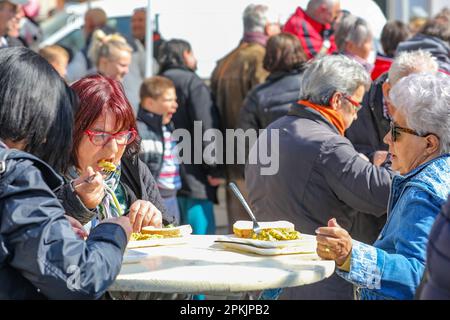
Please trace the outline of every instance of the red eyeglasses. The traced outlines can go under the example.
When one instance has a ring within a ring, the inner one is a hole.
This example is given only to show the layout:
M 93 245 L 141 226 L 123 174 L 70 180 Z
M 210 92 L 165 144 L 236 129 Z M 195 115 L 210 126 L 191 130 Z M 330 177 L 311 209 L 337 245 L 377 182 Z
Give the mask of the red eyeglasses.
M 136 138 L 137 134 L 136 130 L 133 127 L 131 130 L 118 132 L 114 134 L 106 133 L 108 132 L 97 131 L 85 130 L 84 133 L 88 135 L 89 139 L 94 145 L 99 146 L 103 146 L 110 142 L 113 138 L 118 145 L 127 145 L 133 142 Z
M 354 108 L 354 109 L 357 113 L 362 107 L 361 104 L 355 101 L 351 96 L 344 94 L 343 93 L 343 98 L 344 98 L 351 103 Z

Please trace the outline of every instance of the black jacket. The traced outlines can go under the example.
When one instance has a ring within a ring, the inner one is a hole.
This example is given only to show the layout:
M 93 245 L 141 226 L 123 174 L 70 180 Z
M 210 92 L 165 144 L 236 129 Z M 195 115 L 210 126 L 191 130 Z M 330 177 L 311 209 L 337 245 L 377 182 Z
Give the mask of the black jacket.
M 162 126 L 162 116 L 146 111 L 140 106 L 138 110 L 137 119 L 137 124 L 139 135 L 141 138 L 141 146 L 140 159 L 145 163 L 146 163 L 155 179 L 159 176 L 163 163 L 163 159 L 165 147 Z M 173 124 L 169 123 L 167 126 L 171 132 L 173 130 Z
M 61 185 L 62 181 L 50 167 L 40 160 L 24 152 L 14 151 L 8 155 L 8 159 L 4 163 L 5 150 L 0 141 L 0 167 L 6 162 L 6 172 L 0 173 L 0 299 L 92 299 L 101 297 L 119 273 L 127 241 L 125 232 L 119 225 L 107 223 L 99 225 L 93 229 L 86 241 L 78 238 L 64 215 L 64 210 L 52 190 Z
M 213 142 L 204 142 L 199 140 L 207 129 L 220 129 L 219 112 L 212 98 L 210 90 L 202 80 L 192 71 L 184 67 L 172 67 L 162 71 L 160 75 L 168 78 L 174 82 L 176 90 L 178 106 L 177 112 L 173 115 L 173 122 L 176 129 L 184 129 L 189 132 L 191 140 L 191 158 L 187 161 L 183 157 L 185 153 L 181 152 L 185 173 L 182 177 L 182 189 L 177 194 L 193 198 L 202 199 L 209 199 L 210 201 L 217 202 L 217 188 L 209 185 L 207 181 L 207 176 L 222 177 L 222 168 L 218 165 L 216 158 L 208 158 L 203 157 L 200 164 L 195 163 L 195 157 L 202 157 L 204 148 Z M 201 121 L 202 131 L 197 129 L 198 134 L 194 134 L 194 121 Z
M 421 50 L 430 52 L 432 56 L 436 58 L 439 66 L 439 69 L 447 73 L 450 73 L 450 44 L 439 38 L 432 36 L 419 33 L 409 39 L 399 43 L 396 51 L 396 55 L 402 52 L 407 51 L 413 51 L 421 49 Z
M 165 146 L 162 125 L 162 116 L 149 112 L 140 107 L 139 106 L 137 117 L 137 124 L 139 135 L 142 139 L 141 144 L 141 151 L 139 156 L 142 161 L 147 165 L 155 179 L 158 179 L 160 173 L 163 165 L 163 161 L 165 150 Z M 162 197 L 169 197 L 176 196 L 176 190 L 163 190 L 165 194 L 161 194 Z M 179 165 L 179 172 L 181 178 L 184 173 L 184 168 L 182 162 Z M 166 125 L 169 131 L 173 132 L 174 126 L 172 122 Z
M 422 287 L 418 292 L 418 298 L 426 300 L 450 300 L 450 276 L 449 272 L 450 268 L 450 248 L 449 244 L 450 240 L 450 194 L 448 200 L 437 217 L 432 228 L 429 236 L 429 240 L 427 248 L 427 263 L 426 278 Z
M 295 70 L 291 72 L 281 72 L 271 74 L 264 83 L 257 86 L 246 96 L 243 107 L 240 112 L 239 123 L 239 127 L 246 130 L 251 128 L 257 130 L 266 128 L 269 124 L 288 113 L 291 104 L 297 101 L 299 97 L 301 74 L 302 70 Z
M 389 74 L 385 73 L 375 80 L 369 90 L 365 95 L 362 102 L 362 108 L 358 113 L 358 118 L 354 121 L 349 129 L 345 133 L 346 137 L 351 141 L 357 151 L 364 154 L 372 160 L 375 151 L 382 150 L 388 150 L 388 146 L 382 140 L 389 130 L 389 120 L 384 117 L 383 112 L 383 97 L 382 86 Z
M 279 157 L 278 168 L 273 174 L 268 173 L 264 175 L 262 169 L 268 167 L 261 161 L 255 164 L 248 164 L 246 168 L 246 185 L 249 192 L 249 199 L 256 216 L 262 221 L 286 220 L 292 222 L 300 232 L 313 235 L 318 227 L 326 226 L 329 219 L 335 217 L 338 223 L 350 233 L 354 239 L 370 244 L 375 240 L 384 224 L 391 183 L 391 174 L 387 169 L 377 167 L 361 158 L 348 139 L 340 135 L 335 127 L 315 110 L 294 104 L 288 115 L 274 122 L 267 129 L 269 138 L 271 130 L 277 130 L 279 134 L 279 141 L 264 140 L 262 135 L 251 151 L 250 155 L 267 143 L 267 150 L 271 150 L 272 143 L 277 144 Z M 328 279 L 312 285 L 284 290 L 283 298 L 300 299 L 352 299 L 352 285 L 336 275 Z
M 149 201 L 161 211 L 163 218 L 165 224 L 174 222 L 168 216 L 157 186 L 156 182 L 147 166 L 136 156 L 129 158 L 124 155 L 121 160 L 121 172 L 120 181 L 125 189 L 127 196 L 127 203 L 130 205 L 137 200 L 142 200 Z M 67 215 L 72 216 L 84 225 L 93 219 L 97 213 L 95 210 L 90 210 L 86 208 L 81 200 L 76 194 L 71 183 L 67 182 L 57 191 L 57 195 L 66 211 Z

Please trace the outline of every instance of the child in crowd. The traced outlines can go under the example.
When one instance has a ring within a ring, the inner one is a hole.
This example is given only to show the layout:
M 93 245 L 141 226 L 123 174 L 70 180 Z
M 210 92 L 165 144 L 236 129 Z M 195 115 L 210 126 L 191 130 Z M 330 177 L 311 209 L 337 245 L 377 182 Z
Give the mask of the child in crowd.
M 140 157 L 148 166 L 156 180 L 162 197 L 166 206 L 169 215 L 173 215 L 174 219 L 174 224 L 178 225 L 180 222 L 180 213 L 176 197 L 177 191 L 181 188 L 180 167 L 180 163 L 177 155 L 176 142 L 172 137 L 172 132 L 174 128 L 171 120 L 178 107 L 175 87 L 173 83 L 170 79 L 159 76 L 155 76 L 145 80 L 142 84 L 140 90 L 140 104 L 137 116 L 137 123 L 139 134 L 142 139 L 142 144 Z

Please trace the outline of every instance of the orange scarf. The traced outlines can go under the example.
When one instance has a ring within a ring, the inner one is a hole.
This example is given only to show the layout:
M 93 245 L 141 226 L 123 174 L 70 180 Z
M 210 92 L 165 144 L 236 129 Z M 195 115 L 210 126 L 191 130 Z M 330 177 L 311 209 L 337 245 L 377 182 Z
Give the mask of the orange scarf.
M 299 100 L 298 103 L 305 106 L 315 110 L 317 111 L 335 126 L 341 135 L 344 136 L 345 126 L 344 121 L 341 114 L 334 110 L 330 107 L 327 106 L 317 105 L 305 100 Z

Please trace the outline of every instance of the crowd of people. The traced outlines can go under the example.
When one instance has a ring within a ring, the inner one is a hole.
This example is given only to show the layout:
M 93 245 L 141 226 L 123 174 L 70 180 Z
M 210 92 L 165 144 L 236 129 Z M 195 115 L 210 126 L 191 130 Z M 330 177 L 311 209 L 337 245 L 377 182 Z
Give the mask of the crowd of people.
M 302 233 L 316 235 L 318 257 L 336 262 L 336 272 L 328 279 L 309 285 L 278 290 L 281 299 L 450 299 L 448 240 L 450 236 L 450 10 L 445 8 L 415 31 L 400 21 L 388 21 L 381 34 L 382 50 L 372 62 L 374 36 L 369 22 L 341 8 L 339 0 L 310 0 L 305 9 L 299 7 L 285 23 L 275 20 L 268 5 L 250 4 L 243 12 L 243 36 L 237 47 L 219 59 L 208 83 L 196 75 L 197 61 L 191 44 L 183 39 L 158 39 L 149 63 L 145 53 L 146 9 L 136 9 L 131 20 L 132 39 L 128 39 L 106 25 L 107 17 L 103 9 L 93 8 L 86 11 L 84 33 L 86 41 L 82 50 L 71 55 L 57 44 L 33 52 L 15 35 L 18 16 L 27 0 L 0 0 L 0 299 L 54 298 L 59 299 L 105 299 L 108 288 L 118 275 L 129 236 L 145 227 L 190 224 L 194 234 L 216 234 L 214 207 L 219 186 L 235 182 L 261 221 L 288 220 Z M 249 217 L 239 201 L 227 188 L 226 205 L 229 225 Z M 203 139 L 211 132 L 238 130 L 257 132 L 256 142 L 241 143 L 237 136 L 224 134 L 225 139 Z M 259 150 L 275 150 L 279 169 L 273 174 L 261 174 L 266 164 Z M 145 78 L 145 64 L 152 63 L 155 76 Z M 100 163 L 113 163 L 114 170 L 105 170 Z M 80 274 L 80 281 L 72 282 L 74 272 Z M 238 160 L 243 151 L 245 164 Z M 226 148 L 226 162 L 221 156 Z

